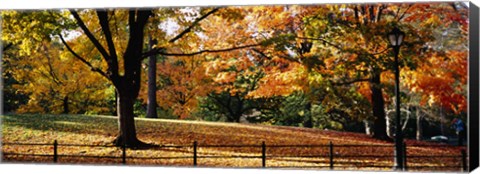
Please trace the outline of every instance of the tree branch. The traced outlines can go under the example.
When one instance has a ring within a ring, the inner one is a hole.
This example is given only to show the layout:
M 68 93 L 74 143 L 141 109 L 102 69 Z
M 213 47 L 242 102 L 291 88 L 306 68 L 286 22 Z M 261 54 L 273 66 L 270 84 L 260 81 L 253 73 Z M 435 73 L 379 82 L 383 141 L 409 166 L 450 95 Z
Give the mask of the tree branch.
M 128 22 L 129 20 L 129 25 L 135 25 L 136 20 L 135 19 L 136 11 L 135 10 L 131 10 L 129 11 L 129 15 Z
M 126 57 L 132 56 L 135 57 L 135 58 L 131 60 L 123 59 L 127 62 L 128 61 L 138 61 L 134 59 L 143 59 L 142 52 L 135 52 L 138 50 L 130 50 L 135 47 L 139 46 L 143 48 L 143 44 L 144 28 L 147 22 L 149 17 L 151 16 L 152 12 L 151 10 L 141 10 L 137 9 L 135 10 L 130 10 L 129 13 L 129 24 L 128 22 L 129 30 L 129 36 L 125 53 L 124 52 L 125 56 L 128 54 L 133 54 L 135 55 L 130 55 Z M 143 36 L 141 37 L 137 37 L 139 36 Z
M 8 43 L 7 45 L 2 48 L 2 50 L 3 52 L 7 50 L 13 46 L 13 44 L 12 43 Z
M 217 103 L 225 108 L 229 108 L 229 105 L 225 103 L 222 102 L 225 101 L 220 98 L 218 98 L 212 94 L 209 94 L 208 97 L 209 97 L 214 100 L 216 101 L 214 102 L 218 102 Z
M 368 7 L 368 11 L 370 12 L 368 12 L 370 17 L 370 21 L 371 23 L 375 22 L 375 18 L 374 7 L 375 6 L 371 5 Z
M 107 61 L 107 63 L 111 69 L 113 74 L 118 74 L 118 60 L 115 47 L 111 33 L 109 25 L 108 15 L 106 10 L 97 10 L 97 15 L 99 19 L 99 24 L 100 22 L 101 27 L 106 39 L 109 50 L 110 55 L 109 60 L 110 58 L 110 62 Z
M 62 42 L 70 53 L 72 53 L 77 59 L 81 61 L 89 67 L 92 71 L 96 72 L 105 77 L 108 79 L 110 79 L 105 72 L 104 72 L 100 69 L 95 67 L 89 62 L 72 50 L 72 49 L 66 42 L 61 34 L 59 34 L 60 38 Z
M 409 9 L 413 6 L 413 4 L 409 4 L 409 5 L 405 11 L 403 13 L 398 19 L 398 21 L 401 21 L 405 16 L 405 15 Z
M 342 51 L 345 51 L 341 46 L 337 45 L 326 40 L 322 38 L 316 38 L 300 37 L 296 37 L 299 39 L 314 40 L 321 41 L 338 49 Z
M 366 53 L 362 53 L 362 50 L 346 49 L 343 48 L 339 45 L 333 43 L 322 38 L 315 38 L 301 37 L 297 37 L 298 39 L 315 40 L 324 42 L 324 43 L 334 47 L 339 50 L 343 52 L 353 52 L 360 55 L 364 54 Z M 367 55 L 377 55 L 385 53 L 387 50 L 388 52 L 389 47 L 386 47 L 386 48 L 378 52 L 370 53 L 365 54 Z
M 112 37 L 109 25 L 108 15 L 106 10 L 97 10 L 97 15 L 99 19 L 99 22 L 101 26 L 103 32 L 106 38 L 106 39 L 110 54 L 111 57 L 116 57 L 116 53 L 115 48 Z
M 214 13 L 220 9 L 220 8 L 217 7 L 206 14 L 196 19 L 195 20 L 191 25 L 179 34 L 170 40 L 169 39 L 169 43 L 173 43 L 174 42 L 182 37 L 187 33 L 191 31 L 191 29 L 195 26 L 201 21 L 210 15 Z
M 371 80 L 369 79 L 354 79 L 354 80 L 342 82 L 335 82 L 331 81 L 331 84 L 336 86 L 347 85 L 348 85 L 359 82 L 365 82 Z
M 408 122 L 409 121 L 411 112 L 408 110 L 410 108 L 405 109 L 407 110 L 406 118 L 401 130 L 404 131 L 406 129 Z
M 44 55 L 47 59 L 49 71 L 50 76 L 51 76 L 53 81 L 58 85 L 63 85 L 63 84 L 59 79 L 55 72 L 54 73 L 54 69 L 51 62 L 51 58 L 49 54 L 45 45 L 43 43 L 42 47 L 44 52 Z
M 159 55 L 170 56 L 191 56 L 198 55 L 204 53 L 218 53 L 231 51 L 241 49 L 258 46 L 262 45 L 260 44 L 249 44 L 251 45 L 237 46 L 223 49 L 213 50 L 208 49 L 195 52 L 187 53 L 171 53 L 163 52 L 164 50 L 164 48 L 157 48 L 143 54 L 141 58 L 145 58 L 149 56 L 159 54 Z
M 145 25 L 148 21 L 149 17 L 152 15 L 152 11 L 150 10 L 137 10 L 136 23 L 136 25 L 142 26 L 146 26 Z
M 355 20 L 358 25 L 360 23 L 359 18 L 359 12 L 358 5 L 355 5 L 354 8 Z
M 377 16 L 377 20 L 376 21 L 377 23 L 380 22 L 382 15 L 383 10 L 386 9 L 386 5 L 382 4 L 384 5 L 382 5 L 378 7 Z
M 266 55 L 266 54 L 257 49 L 253 48 L 250 50 L 252 50 L 261 56 L 268 59 L 272 59 L 273 58 Z
M 76 11 L 72 10 L 70 10 L 70 12 L 74 17 L 76 19 L 77 23 L 79 26 L 84 32 L 89 39 L 94 45 L 97 49 L 102 55 L 107 62 L 108 63 L 110 58 L 111 58 L 109 54 L 107 53 L 105 49 L 100 43 L 86 26 L 85 24 Z

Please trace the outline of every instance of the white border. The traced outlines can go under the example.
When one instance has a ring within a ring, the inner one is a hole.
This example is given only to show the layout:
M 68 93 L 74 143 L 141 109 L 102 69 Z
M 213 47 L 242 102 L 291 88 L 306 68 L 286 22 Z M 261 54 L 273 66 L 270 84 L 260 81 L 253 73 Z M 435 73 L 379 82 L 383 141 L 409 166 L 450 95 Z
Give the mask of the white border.
M 231 0 L 216 1 L 208 0 L 179 0 L 165 1 L 143 0 L 102 0 L 90 1 L 68 0 L 50 0 L 46 1 L 30 0 L 3 0 L 0 4 L 0 10 L 5 9 L 29 10 L 34 9 L 46 9 L 69 8 L 97 8 L 114 7 L 118 8 L 137 7 L 160 7 L 183 6 L 196 6 L 241 5 L 257 5 L 280 4 L 307 4 L 330 3 L 367 3 L 390 2 L 394 3 L 411 2 L 444 2 L 449 0 L 335 0 L 336 1 L 321 0 L 246 0 L 239 1 Z M 478 5 L 478 0 L 473 0 L 473 2 Z M 451 0 L 449 1 L 462 1 L 460 0 Z
M 281 4 L 302 4 L 335 3 L 368 3 L 389 2 L 393 3 L 410 2 L 445 2 L 445 0 L 381 0 L 377 1 L 373 0 L 335 0 L 334 2 L 326 0 L 245 0 L 240 1 L 230 0 L 217 1 L 207 0 L 176 0 L 168 1 L 140 0 L 129 1 L 125 0 L 99 0 L 93 1 L 89 0 L 85 1 L 73 0 L 50 0 L 46 1 L 32 0 L 3 0 L 0 4 L 0 10 L 12 9 L 21 10 L 48 9 L 71 8 L 97 8 L 114 7 L 118 8 L 137 7 L 161 7 L 184 6 L 207 6 L 230 5 L 258 5 Z M 360 171 L 335 171 L 313 170 L 286 170 L 264 169 L 243 169 L 221 168 L 186 168 L 164 167 L 146 167 L 124 166 L 93 166 L 71 165 L 50 165 L 28 164 L 5 164 L 0 163 L 0 168 L 3 173 L 55 173 L 84 174 L 89 172 L 98 173 L 119 173 L 132 174 L 139 173 L 143 174 L 156 173 L 186 173 L 205 174 L 226 173 L 230 174 L 245 173 L 293 174 L 316 173 L 334 173 L 338 174 L 347 173 L 357 173 Z M 383 172 L 365 171 L 359 173 L 397 173 L 395 172 Z M 479 6 L 479 0 L 470 1 Z M 471 173 L 480 173 L 480 169 L 478 169 Z

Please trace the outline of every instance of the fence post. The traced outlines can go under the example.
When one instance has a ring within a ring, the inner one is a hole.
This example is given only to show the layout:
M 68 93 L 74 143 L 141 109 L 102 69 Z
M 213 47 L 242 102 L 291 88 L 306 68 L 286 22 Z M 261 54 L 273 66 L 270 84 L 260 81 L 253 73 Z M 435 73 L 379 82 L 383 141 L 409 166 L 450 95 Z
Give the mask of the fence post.
M 403 163 L 404 169 L 402 170 L 407 171 L 407 147 L 405 142 L 403 142 L 403 148 L 402 150 L 403 154 L 402 152 L 403 158 Z
M 124 164 L 125 166 L 126 162 L 126 145 L 127 144 L 123 143 L 122 148 L 122 164 Z
M 56 163 L 57 163 L 58 159 L 58 153 L 57 152 L 58 144 L 57 140 L 54 140 L 54 145 L 53 143 L 54 147 L 53 149 L 54 151 L 53 162 Z
M 467 171 L 467 166 L 466 157 L 466 153 L 465 149 L 463 149 L 461 150 L 462 160 L 462 171 L 465 172 Z
M 198 144 L 197 141 L 194 141 L 193 146 L 193 166 L 197 166 L 197 148 Z
M 333 151 L 333 145 L 332 141 L 330 141 L 329 146 L 329 150 L 330 164 L 330 168 L 332 171 L 334 167 L 333 160 L 333 154 L 334 156 Z
M 265 168 L 266 166 L 266 145 L 264 140 L 262 143 L 262 167 Z

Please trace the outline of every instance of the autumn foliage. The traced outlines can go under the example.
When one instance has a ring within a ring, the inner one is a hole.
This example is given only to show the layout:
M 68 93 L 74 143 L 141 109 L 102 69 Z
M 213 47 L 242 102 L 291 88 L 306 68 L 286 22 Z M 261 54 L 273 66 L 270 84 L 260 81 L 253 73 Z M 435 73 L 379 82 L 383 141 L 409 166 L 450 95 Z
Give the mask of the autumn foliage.
M 437 127 L 446 128 L 450 118 L 466 118 L 467 107 L 468 27 L 468 7 L 463 2 L 439 3 L 403 3 L 292 5 L 213 7 L 186 7 L 143 9 L 87 9 L 20 11 L 2 11 L 2 35 L 5 84 L 8 113 L 23 114 L 97 114 L 118 116 L 118 127 L 110 124 L 114 118 L 95 117 L 35 115 L 32 119 L 43 117 L 74 125 L 64 134 L 89 132 L 88 138 L 78 135 L 63 139 L 55 134 L 54 138 L 74 144 L 89 138 L 93 144 L 104 144 L 115 136 L 116 145 L 127 144 L 133 147 L 146 145 L 141 140 L 164 144 L 183 144 L 195 139 L 201 144 L 224 143 L 228 141 L 257 144 L 259 139 L 275 144 L 340 142 L 386 144 L 394 136 L 386 132 L 395 129 L 388 121 L 394 107 L 394 54 L 385 34 L 397 27 L 406 33 L 398 55 L 400 71 L 401 120 L 407 137 L 416 131 L 420 135 L 422 112 L 432 127 L 430 134 L 417 136 L 421 139 L 438 133 L 454 135 Z M 5 128 L 6 140 L 19 141 L 29 138 L 11 136 L 17 131 L 23 133 L 32 129 L 43 136 L 49 136 L 57 131 L 38 132 L 38 125 L 27 124 L 27 129 Z M 145 116 L 146 104 L 160 111 L 158 117 L 196 121 L 190 122 L 133 119 Z M 27 115 L 10 115 L 4 117 L 9 125 L 26 120 Z M 102 120 L 107 122 L 92 130 L 90 124 L 76 123 L 76 119 L 84 121 Z M 321 129 L 370 133 L 376 140 L 371 140 L 365 135 L 325 131 Z M 200 121 L 250 122 L 259 125 L 205 123 Z M 419 149 L 414 154 L 445 151 L 432 148 Z M 270 129 L 269 125 L 287 125 L 307 128 L 275 127 Z M 278 164 L 290 165 L 293 160 L 279 160 Z M 288 131 L 298 131 L 304 133 L 296 137 Z M 377 162 L 387 164 L 387 159 L 371 159 Z M 417 120 L 416 130 L 408 123 Z M 155 98 L 157 102 L 149 103 L 147 98 Z M 157 71 L 151 75 L 146 73 L 153 68 Z M 307 153 L 301 149 L 290 153 Z M 216 149 L 220 153 L 234 153 Z M 156 64 L 145 59 L 156 59 Z M 277 150 L 274 154 L 288 153 Z M 349 140 L 339 138 L 345 134 Z M 218 166 L 214 161 L 207 165 Z M 208 130 L 216 133 L 207 135 Z M 354 153 L 351 149 L 342 150 Z M 57 123 L 51 123 L 56 129 Z

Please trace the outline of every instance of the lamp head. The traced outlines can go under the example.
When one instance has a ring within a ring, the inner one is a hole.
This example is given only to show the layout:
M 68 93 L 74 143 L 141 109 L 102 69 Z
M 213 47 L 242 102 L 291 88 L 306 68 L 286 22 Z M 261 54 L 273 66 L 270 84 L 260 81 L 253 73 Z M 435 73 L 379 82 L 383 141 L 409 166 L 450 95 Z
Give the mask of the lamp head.
M 388 38 L 391 45 L 391 46 L 396 47 L 400 46 L 402 44 L 405 34 L 405 33 L 400 30 L 396 27 L 389 33 L 388 34 Z

